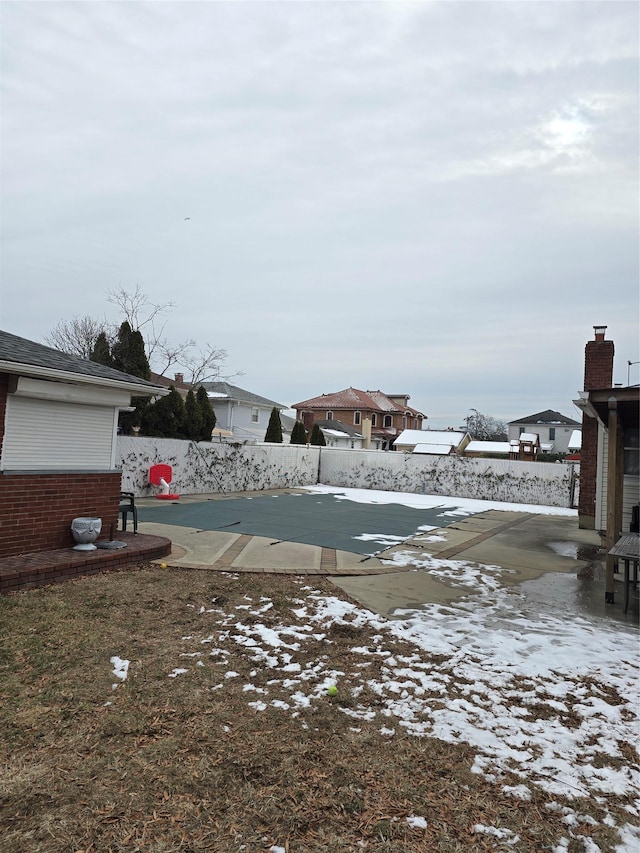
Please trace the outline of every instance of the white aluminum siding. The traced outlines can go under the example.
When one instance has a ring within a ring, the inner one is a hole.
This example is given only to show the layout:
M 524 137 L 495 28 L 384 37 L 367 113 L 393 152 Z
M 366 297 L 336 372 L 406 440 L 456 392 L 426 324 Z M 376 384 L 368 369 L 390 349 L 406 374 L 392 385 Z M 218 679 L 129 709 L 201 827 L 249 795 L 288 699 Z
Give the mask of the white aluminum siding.
M 114 439 L 114 409 L 110 407 L 65 403 L 56 401 L 8 396 L 1 464 L 3 470 L 111 470 Z

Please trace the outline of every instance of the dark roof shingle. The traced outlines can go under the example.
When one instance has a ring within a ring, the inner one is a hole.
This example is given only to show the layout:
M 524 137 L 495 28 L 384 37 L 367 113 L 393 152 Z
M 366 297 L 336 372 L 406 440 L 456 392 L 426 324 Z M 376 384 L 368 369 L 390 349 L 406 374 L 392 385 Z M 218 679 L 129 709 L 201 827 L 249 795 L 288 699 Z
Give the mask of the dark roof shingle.
M 77 356 L 61 352 L 49 347 L 0 330 L 0 360 L 11 364 L 37 367 L 68 373 L 140 385 L 147 385 L 151 390 L 156 387 L 151 383 L 139 378 Z

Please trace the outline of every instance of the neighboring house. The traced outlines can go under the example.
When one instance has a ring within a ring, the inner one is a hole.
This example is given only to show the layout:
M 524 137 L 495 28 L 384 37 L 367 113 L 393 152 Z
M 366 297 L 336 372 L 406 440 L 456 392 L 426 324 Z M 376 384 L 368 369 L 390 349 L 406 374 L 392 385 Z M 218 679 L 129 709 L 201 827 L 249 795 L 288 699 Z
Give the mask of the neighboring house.
M 253 393 L 225 381 L 203 382 L 216 416 L 216 431 L 224 430 L 232 434 L 234 440 L 246 441 L 264 441 L 272 409 L 285 410 L 286 406 Z
M 404 430 L 395 441 L 394 448 L 401 452 L 408 453 L 441 455 L 462 454 L 471 439 L 468 433 L 451 430 L 440 431 L 424 430 Z
M 522 433 L 533 434 L 538 434 L 542 453 L 564 454 L 568 452 L 568 445 L 572 434 L 576 427 L 580 427 L 579 422 L 556 411 L 546 410 L 530 416 L 513 421 L 508 424 L 508 436 L 510 440 L 519 438 Z
M 401 432 L 406 429 L 421 430 L 426 416 L 408 405 L 409 395 L 403 394 L 385 394 L 380 391 L 364 391 L 350 387 L 341 391 L 329 394 L 324 394 L 292 405 L 298 419 L 304 423 L 306 429 L 310 433 L 315 421 L 339 421 L 360 431 L 364 438 L 363 447 L 368 450 L 378 444 L 381 449 L 390 449 Z
M 355 428 L 338 420 L 316 420 L 315 422 L 321 430 L 325 439 L 326 446 L 334 448 L 351 449 L 363 449 L 364 443 L 364 436 Z M 371 449 L 380 449 L 377 445 L 382 443 L 373 439 Z
M 62 352 L 0 330 L 0 557 L 73 546 L 70 526 L 75 517 L 98 517 L 102 519 L 102 538 L 109 538 L 110 525 L 118 522 L 121 472 L 115 469 L 116 438 L 119 411 L 130 407 L 132 396 L 164 396 L 166 390 L 146 381 L 99 364 Z
M 175 373 L 173 380 L 163 375 L 151 372 L 150 381 L 155 384 L 169 389 L 173 386 L 185 400 L 188 392 L 193 386 L 187 382 L 185 382 L 183 373 Z M 194 387 L 194 392 L 198 389 Z

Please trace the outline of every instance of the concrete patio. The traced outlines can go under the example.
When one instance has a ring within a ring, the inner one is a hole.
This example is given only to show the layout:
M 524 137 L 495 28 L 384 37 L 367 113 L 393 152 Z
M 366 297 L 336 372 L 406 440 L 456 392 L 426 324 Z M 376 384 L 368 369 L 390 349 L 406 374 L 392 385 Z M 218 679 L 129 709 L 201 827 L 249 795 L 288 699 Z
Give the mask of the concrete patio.
M 194 570 L 327 576 L 346 593 L 370 609 L 391 616 L 395 610 L 427 603 L 447 604 L 474 593 L 410 564 L 409 560 L 434 559 L 500 567 L 499 584 L 509 587 L 542 579 L 542 593 L 557 594 L 560 575 L 568 578 L 565 588 L 577 594 L 590 612 L 596 611 L 637 624 L 638 615 L 638 594 L 632 594 L 628 614 L 622 614 L 622 583 L 617 583 L 616 604 L 604 606 L 604 554 L 598 533 L 578 528 L 577 517 L 494 510 L 448 519 L 444 527 L 415 532 L 386 548 L 373 542 L 366 543 L 367 554 L 358 542 L 359 552 L 297 541 L 306 531 L 297 531 L 295 520 L 291 519 L 290 535 L 283 538 L 241 532 L 243 525 L 251 530 L 251 522 L 227 521 L 240 506 L 232 501 L 245 498 L 241 509 L 285 507 L 285 503 L 261 504 L 269 498 L 297 494 L 296 490 L 273 490 L 269 492 L 190 496 L 180 499 L 180 524 L 140 520 L 138 534 L 118 532 L 117 538 L 127 542 L 127 549 L 80 554 L 70 549 L 58 552 L 45 552 L 0 560 L 0 590 L 4 592 L 66 579 L 75 575 L 106 571 L 143 561 L 156 561 L 176 570 Z M 201 521 L 209 511 L 227 529 L 208 529 L 184 524 L 190 512 Z M 142 520 L 146 514 L 157 515 L 158 502 L 151 498 L 137 501 Z M 352 538 L 357 540 L 366 515 L 360 514 L 352 529 Z M 312 539 L 324 535 L 331 544 L 333 532 L 320 524 L 320 533 L 311 531 Z M 166 506 L 161 512 L 168 521 L 178 518 L 177 512 Z M 345 501 L 343 514 L 346 519 L 355 506 Z M 280 533 L 281 537 L 283 518 L 276 513 Z

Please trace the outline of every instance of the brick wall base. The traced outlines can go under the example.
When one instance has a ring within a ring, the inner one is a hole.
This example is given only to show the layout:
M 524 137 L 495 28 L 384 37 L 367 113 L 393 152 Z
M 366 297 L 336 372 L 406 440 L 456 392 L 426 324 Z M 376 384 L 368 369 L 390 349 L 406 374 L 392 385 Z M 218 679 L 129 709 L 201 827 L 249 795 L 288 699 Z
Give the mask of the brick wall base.
M 117 529 L 121 480 L 121 472 L 44 474 L 35 472 L 22 474 L 0 473 L 0 557 L 9 556 L 72 546 L 74 542 L 70 527 L 75 517 L 98 517 L 102 519 L 101 539 L 109 539 L 111 523 Z

